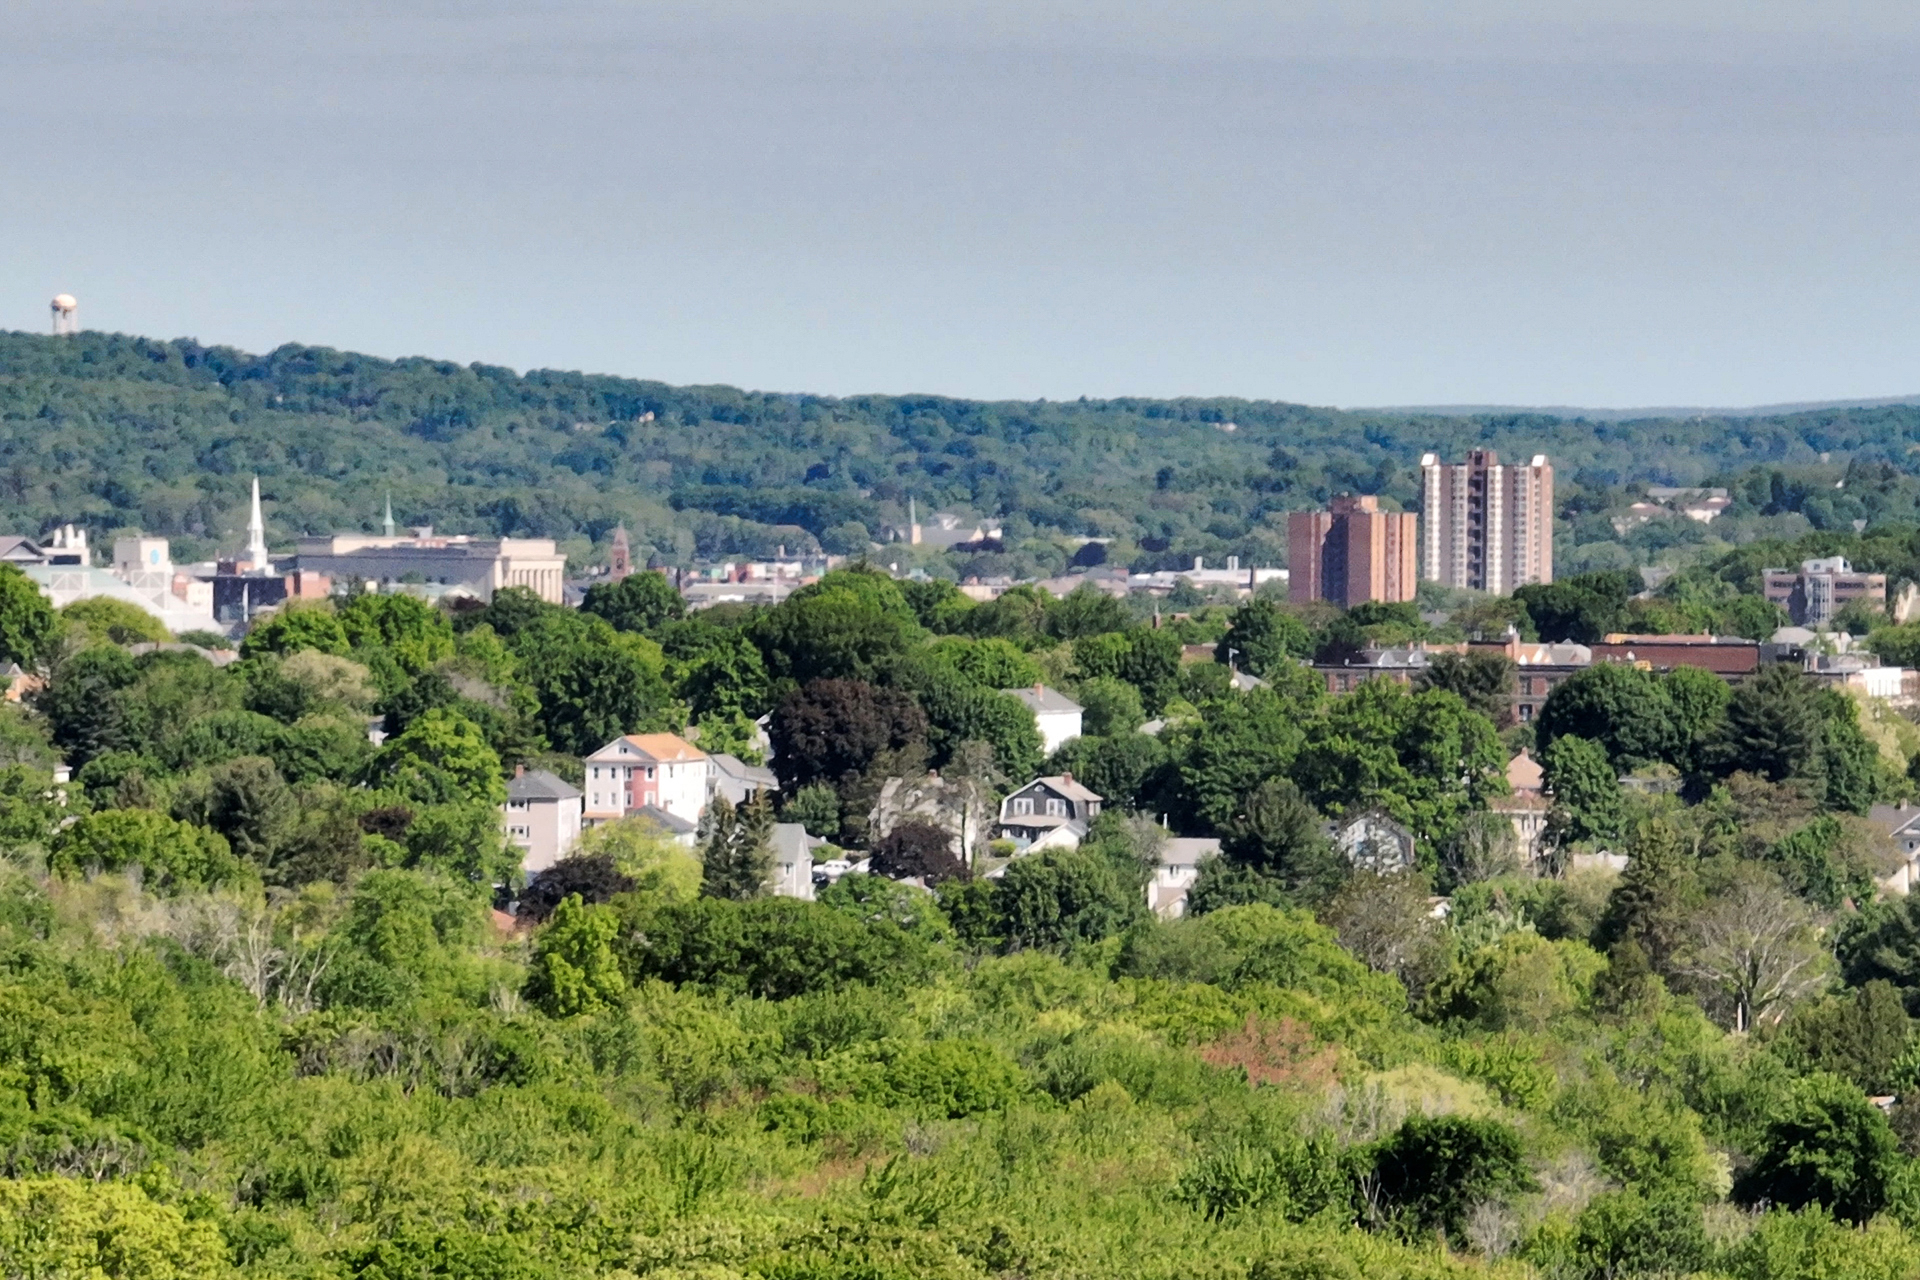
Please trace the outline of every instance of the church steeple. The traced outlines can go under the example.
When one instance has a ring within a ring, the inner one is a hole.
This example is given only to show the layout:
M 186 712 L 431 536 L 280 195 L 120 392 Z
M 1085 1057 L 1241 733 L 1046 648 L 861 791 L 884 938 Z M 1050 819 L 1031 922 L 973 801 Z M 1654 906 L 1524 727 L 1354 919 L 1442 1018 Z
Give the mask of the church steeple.
M 390 490 L 386 496 L 385 510 L 383 522 L 384 536 L 393 537 L 395 533 L 395 524 L 391 504 Z
M 248 557 L 255 572 L 269 572 L 271 568 L 265 541 L 264 524 L 257 474 L 252 481 L 251 508 L 248 529 Z
M 629 535 L 621 522 L 613 533 L 609 555 L 609 579 L 613 582 L 619 582 L 632 573 Z

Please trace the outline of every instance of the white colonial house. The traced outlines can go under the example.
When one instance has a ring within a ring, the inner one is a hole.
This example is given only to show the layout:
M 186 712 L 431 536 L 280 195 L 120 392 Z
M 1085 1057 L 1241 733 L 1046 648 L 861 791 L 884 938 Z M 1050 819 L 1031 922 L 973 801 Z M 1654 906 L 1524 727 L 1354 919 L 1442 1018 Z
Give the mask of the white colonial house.
M 1066 742 L 1083 735 L 1083 710 L 1082 706 L 1062 693 L 1040 684 L 1028 688 L 1012 689 L 1002 691 L 1019 700 L 1033 712 L 1042 740 L 1043 753 L 1049 755 Z
M 708 802 L 711 762 L 703 752 L 674 734 L 656 733 L 622 735 L 585 759 L 585 822 L 588 826 L 615 820 L 651 806 L 691 825 L 698 822 Z

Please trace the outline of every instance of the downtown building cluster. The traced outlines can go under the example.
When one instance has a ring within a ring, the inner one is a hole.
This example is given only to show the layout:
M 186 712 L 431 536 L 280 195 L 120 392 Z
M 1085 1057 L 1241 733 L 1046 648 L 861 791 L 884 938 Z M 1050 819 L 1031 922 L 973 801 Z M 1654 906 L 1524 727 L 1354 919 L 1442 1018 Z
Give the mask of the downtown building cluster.
M 1464 463 L 1443 463 L 1433 452 L 1422 456 L 1422 514 L 1383 511 L 1372 495 L 1336 497 L 1325 511 L 1296 512 L 1289 516 L 1289 595 L 1296 602 L 1322 600 L 1348 607 L 1369 602 L 1413 601 L 1420 580 L 1505 595 L 1524 584 L 1552 582 L 1553 470 L 1545 455 L 1536 455 L 1526 464 L 1503 465 L 1493 450 L 1473 450 Z

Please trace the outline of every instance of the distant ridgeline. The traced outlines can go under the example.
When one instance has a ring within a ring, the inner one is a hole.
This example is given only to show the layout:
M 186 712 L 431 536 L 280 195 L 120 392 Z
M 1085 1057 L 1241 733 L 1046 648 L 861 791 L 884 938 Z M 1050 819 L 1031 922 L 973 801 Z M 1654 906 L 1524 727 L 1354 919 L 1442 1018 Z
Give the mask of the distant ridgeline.
M 102 533 L 130 526 L 182 540 L 187 555 L 231 545 L 243 524 L 247 476 L 260 473 L 276 545 L 303 531 L 374 529 L 387 488 L 400 521 L 477 534 L 556 536 L 580 557 L 624 520 L 640 557 L 770 556 L 779 547 L 856 551 L 904 526 L 909 495 L 923 514 L 955 506 L 1002 520 L 1005 541 L 990 569 L 1058 570 L 1072 550 L 1068 537 L 1112 539 L 1104 554 L 1149 570 L 1239 554 L 1243 563 L 1285 564 L 1284 511 L 1320 505 L 1336 491 L 1370 492 L 1411 507 L 1417 499 L 1417 456 L 1491 446 L 1508 456 L 1551 455 L 1568 527 L 1556 541 L 1576 569 L 1582 544 L 1615 538 L 1602 524 L 1578 524 L 1618 503 L 1621 485 L 1718 483 L 1734 489 L 1734 516 L 1791 512 L 1822 528 L 1913 517 L 1920 488 L 1908 474 L 1920 441 L 1920 406 L 1888 405 L 1774 416 L 1601 423 L 1533 415 L 1409 415 L 1227 399 L 982 402 L 937 397 L 788 395 L 412 359 L 393 361 L 292 344 L 265 355 L 92 332 L 65 338 L 0 333 L 0 489 L 10 533 L 75 521 Z

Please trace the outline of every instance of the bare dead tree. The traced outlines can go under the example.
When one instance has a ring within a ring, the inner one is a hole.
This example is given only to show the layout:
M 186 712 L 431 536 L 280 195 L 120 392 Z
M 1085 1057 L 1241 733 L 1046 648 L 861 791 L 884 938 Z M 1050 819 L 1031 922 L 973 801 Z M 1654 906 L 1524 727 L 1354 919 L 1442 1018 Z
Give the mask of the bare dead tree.
M 1822 991 L 1829 981 L 1831 958 L 1820 940 L 1819 923 L 1811 909 L 1769 877 L 1759 874 L 1744 876 L 1705 905 L 1691 921 L 1687 939 L 1675 959 L 1676 972 L 1692 984 L 1713 1011 L 1734 1030 L 1744 1032 L 1761 1023 L 1777 1022 L 1795 1002 Z

